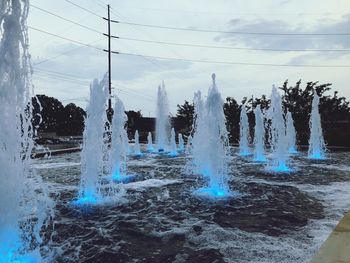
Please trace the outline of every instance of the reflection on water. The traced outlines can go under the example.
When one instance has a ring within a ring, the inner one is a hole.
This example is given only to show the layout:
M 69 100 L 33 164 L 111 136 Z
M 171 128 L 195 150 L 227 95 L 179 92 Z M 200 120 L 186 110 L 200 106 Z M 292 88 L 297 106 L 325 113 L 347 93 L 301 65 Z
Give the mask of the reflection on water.
M 185 175 L 186 156 L 170 157 L 166 155 L 146 155 L 142 158 L 131 158 L 129 165 L 130 174 L 135 175 L 134 181 L 124 185 L 125 195 L 120 203 L 82 209 L 69 204 L 77 194 L 80 177 L 80 167 L 72 165 L 80 162 L 78 153 L 56 156 L 49 159 L 36 160 L 36 165 L 41 166 L 40 173 L 50 185 L 52 193 L 56 192 L 55 225 L 47 227 L 45 243 L 54 251 L 57 262 L 98 262 L 297 262 L 307 262 L 326 238 L 342 215 L 350 206 L 350 195 L 348 190 L 350 186 L 348 153 L 329 153 L 327 161 L 310 162 L 305 152 L 291 157 L 290 166 L 296 170 L 289 174 L 282 174 L 266 171 L 264 164 L 239 157 L 237 149 L 232 149 L 234 153 L 229 165 L 230 190 L 241 194 L 230 198 L 211 200 L 193 193 L 207 184 L 206 179 L 201 176 Z

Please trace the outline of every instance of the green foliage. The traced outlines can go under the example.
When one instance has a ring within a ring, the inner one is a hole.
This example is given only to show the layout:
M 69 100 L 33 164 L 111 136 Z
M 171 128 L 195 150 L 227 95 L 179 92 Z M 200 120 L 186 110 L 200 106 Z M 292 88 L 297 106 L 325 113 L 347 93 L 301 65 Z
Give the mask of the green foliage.
M 45 95 L 38 95 L 32 99 L 33 109 L 33 125 L 37 130 L 39 132 L 56 132 L 61 135 L 81 135 L 83 131 L 84 127 L 84 123 L 85 111 L 79 107 L 72 103 L 65 106 L 63 106 L 61 102 L 53 97 L 49 97 Z
M 179 119 L 181 119 L 182 124 L 183 122 L 184 130 L 180 131 L 187 136 L 190 132 L 192 128 L 194 112 L 194 106 L 193 102 L 192 104 L 187 101 L 185 101 L 184 104 L 180 105 L 178 103 L 177 108 L 177 112 L 176 117 Z

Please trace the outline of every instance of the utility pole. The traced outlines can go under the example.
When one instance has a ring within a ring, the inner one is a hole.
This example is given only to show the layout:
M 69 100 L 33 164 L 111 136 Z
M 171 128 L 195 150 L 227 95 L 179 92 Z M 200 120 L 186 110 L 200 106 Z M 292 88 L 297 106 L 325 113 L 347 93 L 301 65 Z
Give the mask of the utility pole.
M 112 106 L 111 103 L 112 90 L 111 65 L 111 32 L 110 27 L 111 29 L 110 23 L 111 25 L 110 12 L 110 5 L 107 5 L 108 9 L 108 76 L 109 92 L 108 109 L 109 113 L 111 113 Z

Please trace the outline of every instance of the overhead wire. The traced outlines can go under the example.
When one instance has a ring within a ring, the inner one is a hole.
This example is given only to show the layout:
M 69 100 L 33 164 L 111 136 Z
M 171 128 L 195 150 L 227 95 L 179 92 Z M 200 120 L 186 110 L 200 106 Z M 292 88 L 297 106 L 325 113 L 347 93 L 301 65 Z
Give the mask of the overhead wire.
M 276 36 L 350 36 L 350 33 L 346 32 L 341 32 L 333 33 L 329 32 L 325 33 L 318 33 L 296 32 L 264 32 L 242 31 L 234 31 L 216 30 L 188 27 L 189 28 L 180 27 L 168 26 L 164 26 L 149 24 L 136 23 L 132 22 L 123 21 L 115 20 L 111 20 L 112 23 L 124 24 L 127 25 L 143 27 L 155 28 L 171 30 L 184 31 L 196 32 L 217 33 L 228 34 L 249 35 L 253 35 Z
M 258 66 L 262 66 L 283 67 L 300 67 L 321 68 L 346 68 L 350 67 L 350 65 L 316 65 L 294 64 L 284 64 L 262 63 L 253 63 L 243 62 L 221 61 L 205 60 L 191 59 L 187 59 L 177 58 L 165 57 L 157 56 L 145 55 L 128 53 L 116 51 L 112 51 L 113 54 L 118 54 L 131 56 L 144 57 L 158 59 L 169 60 L 173 60 L 189 62 L 209 63 L 216 64 L 220 64 L 239 65 Z
M 238 47 L 223 46 L 213 45 L 208 45 L 198 44 L 182 43 L 174 42 L 160 41 L 144 39 L 125 37 L 116 36 L 112 35 L 111 37 L 115 39 L 127 40 L 131 41 L 140 42 L 151 43 L 168 45 L 179 46 L 193 47 L 200 48 L 224 49 L 233 50 L 239 50 L 260 51 L 265 51 L 286 52 L 350 52 L 350 49 L 280 49 L 264 48 L 260 48 Z
M 93 28 L 86 26 L 82 24 L 66 18 L 54 13 L 42 8 L 32 4 L 30 4 L 30 6 L 45 13 L 49 14 L 60 19 L 73 24 L 96 33 L 103 34 L 103 33 Z
M 28 26 L 28 28 L 29 28 L 36 31 L 49 35 L 68 41 L 70 41 L 70 42 L 85 46 L 96 49 L 97 50 L 103 51 L 103 49 L 98 47 L 87 44 L 80 41 L 75 40 L 62 36 L 52 33 L 49 32 L 41 29 L 35 28 L 37 27 Z

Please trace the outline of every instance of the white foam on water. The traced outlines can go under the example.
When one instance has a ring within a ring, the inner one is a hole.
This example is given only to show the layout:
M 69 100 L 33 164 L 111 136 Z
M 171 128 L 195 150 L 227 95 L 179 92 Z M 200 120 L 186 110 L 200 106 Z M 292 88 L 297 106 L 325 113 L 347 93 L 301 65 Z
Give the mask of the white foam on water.
M 70 167 L 79 166 L 82 164 L 79 162 L 60 162 L 56 163 L 37 163 L 32 166 L 36 169 L 53 169 L 65 167 Z
M 169 179 L 146 179 L 148 180 L 134 182 L 123 185 L 124 189 L 130 190 L 128 189 L 137 190 L 138 190 L 142 191 L 148 189 L 146 188 L 160 187 L 173 184 L 177 184 L 182 182 L 181 180 Z

